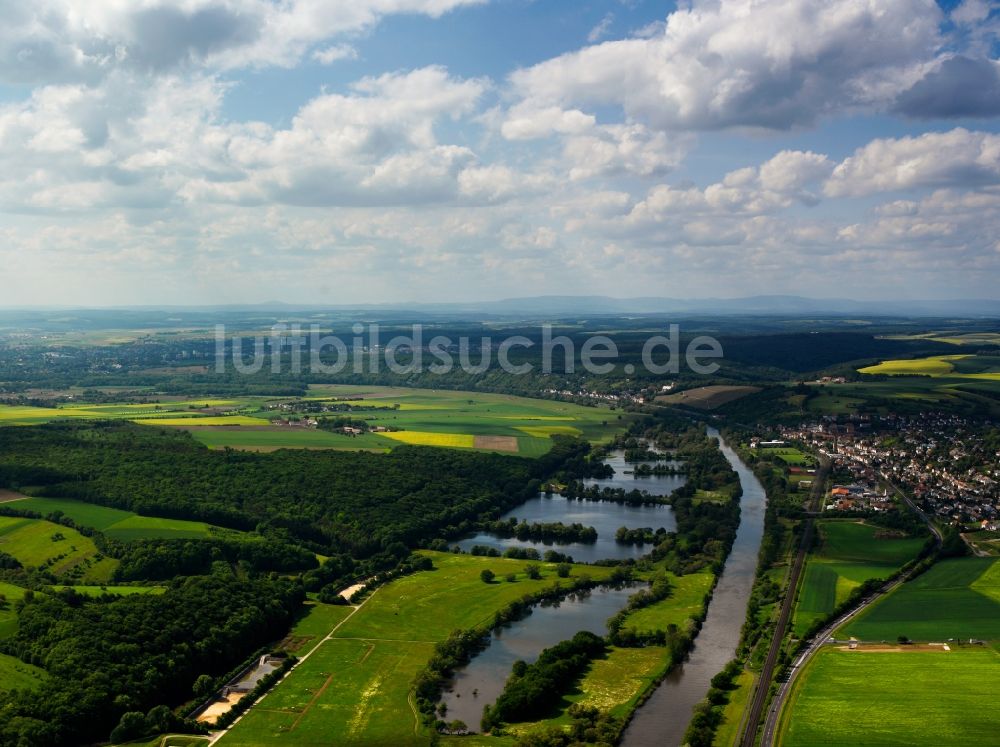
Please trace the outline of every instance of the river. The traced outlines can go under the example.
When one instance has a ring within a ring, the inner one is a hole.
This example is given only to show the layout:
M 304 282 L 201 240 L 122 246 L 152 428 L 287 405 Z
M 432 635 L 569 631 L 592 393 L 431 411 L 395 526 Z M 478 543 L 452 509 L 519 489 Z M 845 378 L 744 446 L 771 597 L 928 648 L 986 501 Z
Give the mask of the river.
M 642 707 L 638 709 L 623 736 L 623 747 L 672 747 L 680 745 L 695 705 L 707 694 L 711 678 L 720 671 L 733 656 L 737 647 L 756 570 L 758 553 L 762 537 L 766 499 L 764 489 L 752 472 L 739 458 L 735 452 L 720 440 L 722 451 L 739 476 L 743 491 L 741 502 L 741 519 L 734 545 L 715 590 L 706 619 L 687 662 L 673 670 Z M 718 431 L 710 427 L 708 435 L 719 438 Z

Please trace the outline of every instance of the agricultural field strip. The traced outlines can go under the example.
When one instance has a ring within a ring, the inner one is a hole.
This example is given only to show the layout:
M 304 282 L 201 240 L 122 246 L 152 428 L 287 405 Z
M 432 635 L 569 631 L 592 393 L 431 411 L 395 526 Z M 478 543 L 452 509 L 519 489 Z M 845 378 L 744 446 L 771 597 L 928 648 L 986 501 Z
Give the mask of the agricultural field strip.
M 358 604 L 353 609 L 344 619 L 340 621 L 314 646 L 307 652 L 299 657 L 299 661 L 286 673 L 282 680 L 286 679 L 307 660 L 326 642 L 332 640 L 336 631 L 348 621 L 372 599 L 382 587 L 376 589 Z M 269 694 L 265 693 L 239 716 L 233 722 L 226 730 L 220 731 L 212 735 L 208 744 L 213 745 L 228 733 Z

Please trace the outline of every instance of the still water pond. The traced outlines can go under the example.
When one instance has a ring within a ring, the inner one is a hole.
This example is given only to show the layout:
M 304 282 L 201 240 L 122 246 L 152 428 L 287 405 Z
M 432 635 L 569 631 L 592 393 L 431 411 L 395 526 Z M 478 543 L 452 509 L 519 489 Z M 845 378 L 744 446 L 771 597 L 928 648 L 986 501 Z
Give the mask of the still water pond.
M 580 501 L 557 495 L 550 496 L 540 495 L 502 515 L 501 519 L 506 520 L 512 517 L 532 523 L 545 523 L 561 521 L 565 524 L 579 523 L 594 527 L 599 534 L 595 543 L 573 543 L 561 544 L 499 537 L 486 533 L 479 533 L 456 543 L 466 552 L 476 545 L 492 547 L 502 552 L 509 547 L 535 548 L 541 553 L 550 548 L 569 555 L 578 562 L 592 562 L 603 559 L 638 558 L 650 549 L 639 546 L 618 544 L 615 540 L 615 533 L 618 528 L 664 527 L 669 532 L 676 528 L 673 512 L 669 507 L 661 505 L 634 506 L 602 501 Z M 635 467 L 624 461 L 622 451 L 611 453 L 606 462 L 614 468 L 616 474 L 611 478 L 585 481 L 587 485 L 597 485 L 603 487 L 645 490 L 652 495 L 665 496 L 684 484 L 686 478 L 682 475 L 635 477 L 624 472 Z
M 636 592 L 636 587 L 619 589 L 599 588 L 544 606 L 535 607 L 531 615 L 505 628 L 493 633 L 489 647 L 474 658 L 470 664 L 456 673 L 451 691 L 445 693 L 443 700 L 447 707 L 446 721 L 461 720 L 472 730 L 478 731 L 484 705 L 492 704 L 501 693 L 515 661 L 522 660 L 530 663 L 537 659 L 541 651 L 571 637 L 582 629 L 604 636 L 607 632 L 604 622 L 625 606 L 628 597 Z

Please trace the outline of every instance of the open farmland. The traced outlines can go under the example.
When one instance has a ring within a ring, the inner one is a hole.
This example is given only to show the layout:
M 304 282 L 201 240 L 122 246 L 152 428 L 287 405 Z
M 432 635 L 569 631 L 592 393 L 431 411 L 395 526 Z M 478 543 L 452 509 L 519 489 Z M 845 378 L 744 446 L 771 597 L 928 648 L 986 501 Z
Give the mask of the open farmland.
M 33 511 L 46 516 L 54 512 L 60 512 L 80 525 L 97 529 L 109 537 L 125 541 L 137 539 L 194 539 L 207 538 L 212 531 L 234 531 L 219 529 L 203 522 L 140 516 L 132 512 L 69 499 L 41 498 L 26 498 L 14 504 L 15 508 Z
M 838 631 L 838 635 L 850 635 L 866 641 L 894 640 L 901 634 L 918 641 L 938 641 L 950 638 L 1000 640 L 1000 566 L 995 558 L 957 558 L 939 562 L 919 577 L 896 588 L 893 592 L 864 611 Z
M 848 650 L 826 647 L 813 658 L 796 681 L 782 714 L 780 734 L 775 743 L 783 747 L 826 747 L 832 745 L 931 745 L 938 747 L 994 744 L 1000 722 L 995 709 L 983 703 L 982 695 L 1000 689 L 1000 655 L 992 648 L 967 646 L 947 651 L 943 647 L 909 650 L 905 647 Z
M 794 633 L 801 635 L 817 620 L 824 618 L 845 601 L 853 590 L 868 579 L 888 577 L 904 564 L 918 554 L 925 541 L 920 538 L 878 538 L 879 527 L 849 520 L 822 520 L 817 523 L 820 544 L 809 556 L 796 604 L 793 625 Z
M 712 385 L 687 390 L 673 394 L 657 396 L 654 400 L 659 403 L 671 405 L 681 405 L 704 410 L 712 410 L 751 394 L 761 391 L 760 387 L 749 386 Z
M 861 374 L 880 374 L 894 376 L 925 376 L 935 378 L 945 377 L 949 378 L 994 381 L 1000 381 L 1000 360 L 991 356 L 966 355 L 946 355 L 915 359 L 887 360 L 876 365 L 858 369 Z
M 394 446 L 395 442 L 378 434 L 368 433 L 352 436 L 311 428 L 276 426 L 257 427 L 203 426 L 192 423 L 184 425 L 196 440 L 211 448 L 231 448 L 249 451 L 269 452 L 284 448 L 387 451 Z
M 0 425 L 32 425 L 67 419 L 125 419 L 151 427 L 185 428 L 205 446 L 267 452 L 285 448 L 387 451 L 401 444 L 410 444 L 477 449 L 537 457 L 550 449 L 552 435 L 560 434 L 584 437 L 597 443 L 609 440 L 627 424 L 626 418 L 603 407 L 586 407 L 569 403 L 496 394 L 395 388 L 325 385 L 312 387 L 307 398 L 251 397 L 236 400 L 192 398 L 154 404 L 67 405 L 54 408 L 0 406 Z M 341 417 L 365 421 L 372 430 L 382 425 L 389 432 L 350 434 L 307 426 L 302 421 L 308 417 Z
M 294 425 L 278 425 L 205 428 L 207 417 L 179 422 L 160 420 L 150 425 L 179 425 L 189 428 L 196 439 L 213 448 L 227 447 L 251 450 L 270 451 L 280 448 L 317 448 L 351 450 L 389 450 L 400 444 L 409 444 L 476 449 L 535 456 L 545 453 L 551 446 L 551 436 L 561 434 L 585 437 L 596 442 L 608 441 L 628 423 L 607 408 L 587 407 L 561 402 L 496 394 L 396 388 L 392 387 L 323 385 L 311 387 L 308 398 L 283 400 L 280 410 L 264 410 L 295 418 L 341 416 L 364 421 L 372 431 L 380 426 L 390 430 L 355 435 Z M 323 407 L 331 408 L 331 412 L 321 412 Z
M 0 550 L 13 556 L 25 566 L 45 567 L 58 575 L 69 574 L 87 583 L 105 583 L 118 561 L 101 556 L 91 539 L 70 528 L 41 520 L 0 516 Z
M 219 743 L 224 746 L 341 744 L 388 745 L 426 744 L 429 735 L 421 728 L 409 697 L 412 678 L 429 660 L 436 642 L 445 639 L 451 631 L 486 624 L 497 610 L 526 593 L 552 586 L 557 580 L 553 565 L 541 563 L 542 579 L 530 580 L 524 570 L 528 562 L 504 558 L 490 558 L 428 552 L 436 569 L 399 579 L 380 589 L 354 614 L 341 623 L 330 639 L 326 640 L 229 731 Z M 607 577 L 612 569 L 575 565 L 570 576 Z M 479 573 L 487 567 L 500 577 L 516 573 L 516 582 L 482 583 Z

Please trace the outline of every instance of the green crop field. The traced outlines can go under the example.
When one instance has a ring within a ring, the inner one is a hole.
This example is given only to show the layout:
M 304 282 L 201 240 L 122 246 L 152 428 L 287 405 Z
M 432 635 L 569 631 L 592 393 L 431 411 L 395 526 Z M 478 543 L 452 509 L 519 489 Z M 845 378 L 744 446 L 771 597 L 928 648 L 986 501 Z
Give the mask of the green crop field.
M 46 516 L 58 510 L 78 524 L 99 530 L 109 537 L 125 541 L 137 539 L 172 539 L 205 538 L 209 536 L 213 527 L 203 522 L 140 516 L 130 511 L 121 510 L 69 499 L 29 498 L 15 503 L 16 508 L 34 511 Z M 216 530 L 228 533 L 234 530 Z
M 763 448 L 759 449 L 759 454 L 769 456 L 775 456 L 787 464 L 793 466 L 800 466 L 811 465 L 815 462 L 811 456 L 795 448 L 789 447 L 778 447 L 774 448 Z
M 880 374 L 896 376 L 920 376 L 958 378 L 963 379 L 1000 380 L 1000 364 L 995 357 L 970 355 L 946 355 L 917 359 L 887 360 L 876 365 L 858 369 L 861 374 Z
M 0 691 L 4 691 L 17 689 L 30 690 L 38 688 L 48 676 L 45 671 L 37 667 L 27 664 L 12 656 L 0 653 Z
M 337 605 L 330 605 L 317 602 L 308 602 L 304 613 L 297 621 L 280 647 L 289 652 L 300 656 L 311 649 L 337 625 L 343 621 L 352 611 L 353 607 Z
M 357 612 L 341 624 L 331 640 L 326 641 L 227 733 L 221 740 L 221 745 L 328 744 L 403 745 L 427 743 L 428 735 L 421 729 L 408 696 L 414 674 L 428 662 L 435 642 L 445 639 L 451 631 L 486 624 L 498 609 L 529 592 L 554 585 L 558 580 L 552 564 L 541 563 L 542 579 L 532 580 L 525 575 L 526 561 L 428 552 L 436 569 L 401 578 L 378 590 Z M 320 635 L 325 624 L 331 628 L 338 623 L 334 615 L 330 619 L 302 620 L 299 635 Z M 610 568 L 573 565 L 571 578 L 587 574 L 597 579 L 610 575 Z M 487 567 L 501 578 L 515 572 L 517 580 L 484 584 L 479 572 Z
M 925 541 L 920 538 L 892 539 L 879 539 L 874 536 L 880 531 L 878 527 L 848 520 L 819 520 L 817 524 L 819 535 L 819 544 L 810 555 L 805 569 L 793 620 L 793 632 L 800 636 L 818 619 L 824 618 L 846 599 L 857 586 L 872 578 L 886 578 L 918 554 Z
M 396 433 L 384 434 L 389 439 L 428 444 L 512 451 L 531 456 L 547 452 L 552 434 L 578 435 L 596 442 L 607 441 L 628 424 L 627 417 L 603 407 L 588 407 L 550 400 L 533 399 L 500 394 L 377 387 L 338 386 L 330 385 L 310 389 L 317 396 L 349 398 L 351 405 L 380 408 L 375 410 L 359 410 L 348 414 L 353 418 L 364 419 L 372 424 L 402 429 Z M 486 441 L 472 442 L 475 437 L 504 437 L 513 441 L 509 444 Z
M 230 448 L 253 451 L 273 451 L 284 448 L 328 449 L 341 450 L 368 450 L 387 451 L 397 444 L 377 434 L 369 433 L 353 436 L 316 429 L 294 428 L 275 426 L 265 428 L 203 427 L 192 425 L 188 429 L 196 440 L 211 448 Z
M 838 631 L 838 635 L 851 635 L 863 640 L 895 640 L 900 634 L 919 641 L 975 638 L 1000 641 L 1000 569 L 995 558 L 959 558 L 942 561 L 914 580 L 898 587 L 890 594 L 864 611 Z
M 983 700 L 984 694 L 1000 689 L 1000 654 L 988 647 L 968 647 L 934 650 L 892 651 L 848 651 L 827 647 L 814 656 L 797 680 L 782 713 L 780 734 L 776 742 L 781 747 L 827 747 L 833 745 L 926 745 L 936 747 L 994 744 L 997 736 L 998 720 L 996 710 Z
M 72 529 L 41 520 L 0 516 L 0 550 L 13 556 L 26 566 L 46 567 L 56 574 L 70 574 L 85 582 L 102 583 L 107 581 L 118 561 L 105 557 L 97 559 L 99 553 L 92 540 Z

